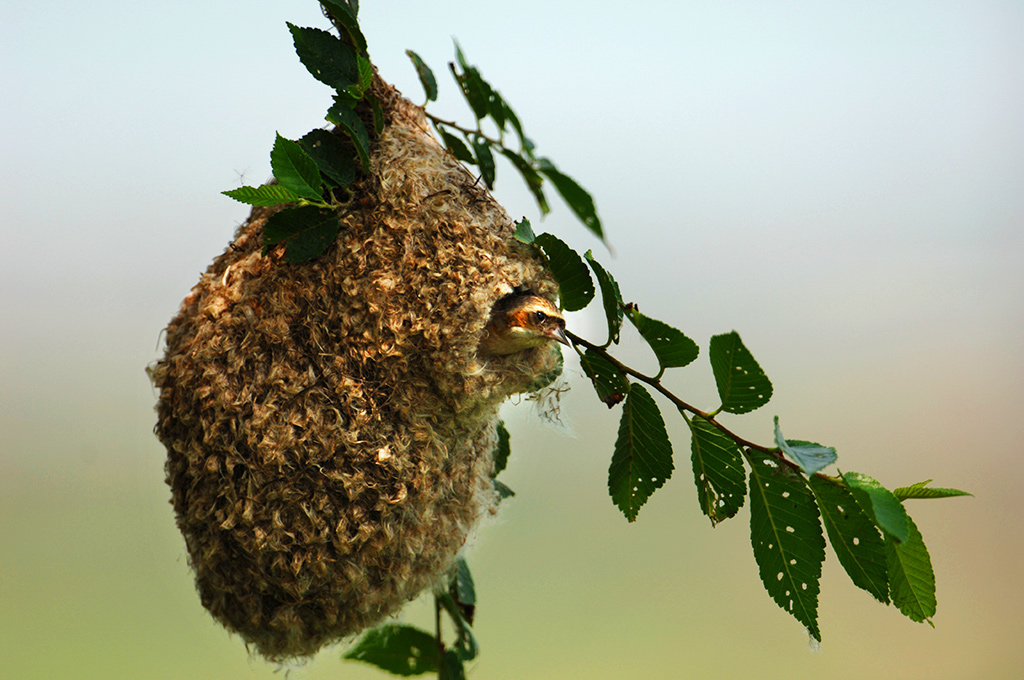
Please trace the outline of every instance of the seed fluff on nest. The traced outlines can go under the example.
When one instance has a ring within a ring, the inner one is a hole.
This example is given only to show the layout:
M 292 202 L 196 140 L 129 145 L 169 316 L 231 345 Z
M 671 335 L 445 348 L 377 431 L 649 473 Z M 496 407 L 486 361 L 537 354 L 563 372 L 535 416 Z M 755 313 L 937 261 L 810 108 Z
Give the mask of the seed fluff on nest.
M 424 588 L 445 580 L 475 521 L 497 502 L 491 479 L 497 407 L 510 395 L 540 389 L 561 371 L 561 355 L 555 342 L 531 342 L 517 352 L 478 352 L 496 303 L 526 289 L 555 312 L 556 286 L 535 251 L 512 238 L 513 222 L 476 179 L 433 138 L 419 109 L 377 78 L 372 91 L 381 103 L 387 124 L 372 146 L 370 175 L 353 187 L 356 197 L 334 245 L 321 257 L 303 264 L 285 264 L 279 248 L 261 256 L 263 226 L 274 209 L 255 208 L 228 248 L 202 276 L 168 326 L 166 355 L 150 369 L 159 392 L 157 434 L 168 450 L 166 473 L 178 526 L 184 536 L 201 601 L 214 617 L 273 661 L 310 655 L 326 644 L 344 639 L 392 614 Z

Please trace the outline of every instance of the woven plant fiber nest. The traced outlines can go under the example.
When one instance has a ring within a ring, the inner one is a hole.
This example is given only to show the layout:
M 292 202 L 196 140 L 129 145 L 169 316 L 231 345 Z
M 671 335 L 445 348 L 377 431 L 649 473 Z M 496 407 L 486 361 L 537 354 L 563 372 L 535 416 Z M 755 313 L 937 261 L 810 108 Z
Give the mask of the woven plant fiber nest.
M 370 174 L 357 185 L 336 243 L 322 256 L 302 264 L 284 263 L 280 247 L 262 256 L 262 230 L 273 209 L 255 208 L 228 248 L 200 278 L 167 328 L 165 356 L 149 372 L 159 392 L 157 434 L 167 449 L 166 476 L 203 605 L 224 625 L 273 661 L 308 655 L 380 621 L 427 587 L 445 580 L 474 523 L 497 503 L 492 478 L 497 408 L 511 394 L 537 389 L 561 370 L 560 350 L 550 345 L 503 357 L 477 357 L 476 348 L 494 303 L 520 286 L 553 300 L 558 290 L 533 250 L 512 238 L 513 224 L 502 208 L 430 134 L 421 111 L 378 80 L 374 87 L 388 123 L 373 142 Z

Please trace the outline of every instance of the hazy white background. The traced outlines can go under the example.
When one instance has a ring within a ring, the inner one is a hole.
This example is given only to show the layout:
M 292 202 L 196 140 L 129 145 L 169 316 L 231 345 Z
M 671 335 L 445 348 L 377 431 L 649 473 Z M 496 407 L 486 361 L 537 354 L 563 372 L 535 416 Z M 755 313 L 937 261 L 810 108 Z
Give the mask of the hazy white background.
M 576 438 L 539 427 L 528 405 L 508 410 L 515 455 L 505 479 L 519 494 L 479 536 L 470 554 L 480 600 L 477 631 L 484 652 L 471 678 L 1008 678 L 1024 667 L 1021 501 L 1024 397 L 1024 8 L 1019 2 L 806 2 L 391 2 L 364 0 L 361 21 L 380 73 L 417 102 L 423 95 L 403 50 L 416 49 L 439 76 L 442 114 L 468 119 L 446 69 L 453 37 L 516 109 L 539 149 L 593 193 L 615 251 L 612 257 L 559 203 L 544 224 L 509 166 L 498 167 L 499 197 L 514 216 L 527 215 L 583 251 L 589 247 L 616 274 L 626 297 L 705 344 L 711 334 L 737 329 L 774 382 L 776 398 L 757 414 L 731 421 L 746 436 L 770 441 L 770 417 L 779 413 L 787 435 L 836 445 L 843 469 L 865 471 L 892 487 L 925 479 L 973 490 L 976 498 L 910 504 L 933 556 L 938 582 L 936 629 L 913 623 L 851 586 L 831 553 L 825 565 L 820 608 L 823 650 L 812 654 L 801 628 L 763 593 L 749 546 L 746 513 L 712 531 L 696 505 L 684 430 L 673 420 L 677 473 L 629 526 L 606 497 L 606 471 L 617 423 L 569 367 L 575 389 L 563 401 Z M 160 351 L 160 329 L 248 211 L 217 192 L 267 180 L 274 131 L 294 139 L 320 123 L 331 98 L 295 58 L 285 22 L 325 27 L 313 0 L 145 3 L 102 0 L 91 3 L 5 3 L 0 10 L 0 236 L 0 675 L 13 678 L 281 678 L 214 623 L 198 603 L 162 480 L 163 449 L 152 435 L 154 394 L 142 370 Z M 384 677 L 329 650 L 289 678 Z M 704 360 L 670 379 L 679 392 L 707 408 L 715 405 L 712 376 Z M 570 318 L 573 329 L 600 341 L 603 321 L 590 313 Z M 426 624 L 427 607 L 415 603 L 405 618 Z M 650 358 L 634 346 L 622 355 L 643 364 Z

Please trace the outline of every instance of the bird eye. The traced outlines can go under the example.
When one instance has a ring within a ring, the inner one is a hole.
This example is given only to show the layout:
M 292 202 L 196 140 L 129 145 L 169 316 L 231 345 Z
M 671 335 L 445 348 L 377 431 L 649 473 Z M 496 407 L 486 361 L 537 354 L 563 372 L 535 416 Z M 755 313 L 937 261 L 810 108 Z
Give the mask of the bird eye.
M 544 312 L 538 311 L 534 311 L 533 316 L 534 322 L 539 324 L 545 321 L 548 317 Z

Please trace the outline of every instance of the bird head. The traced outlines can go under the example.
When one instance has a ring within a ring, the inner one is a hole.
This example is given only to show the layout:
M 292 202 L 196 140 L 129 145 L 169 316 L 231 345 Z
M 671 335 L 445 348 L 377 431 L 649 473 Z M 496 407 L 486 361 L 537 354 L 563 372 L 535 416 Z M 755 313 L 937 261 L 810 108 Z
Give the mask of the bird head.
M 553 340 L 566 345 L 570 344 L 565 333 L 565 321 L 560 311 L 552 302 L 529 291 L 517 291 L 498 300 L 492 309 L 491 315 L 478 348 L 478 354 L 501 356 L 544 345 Z

